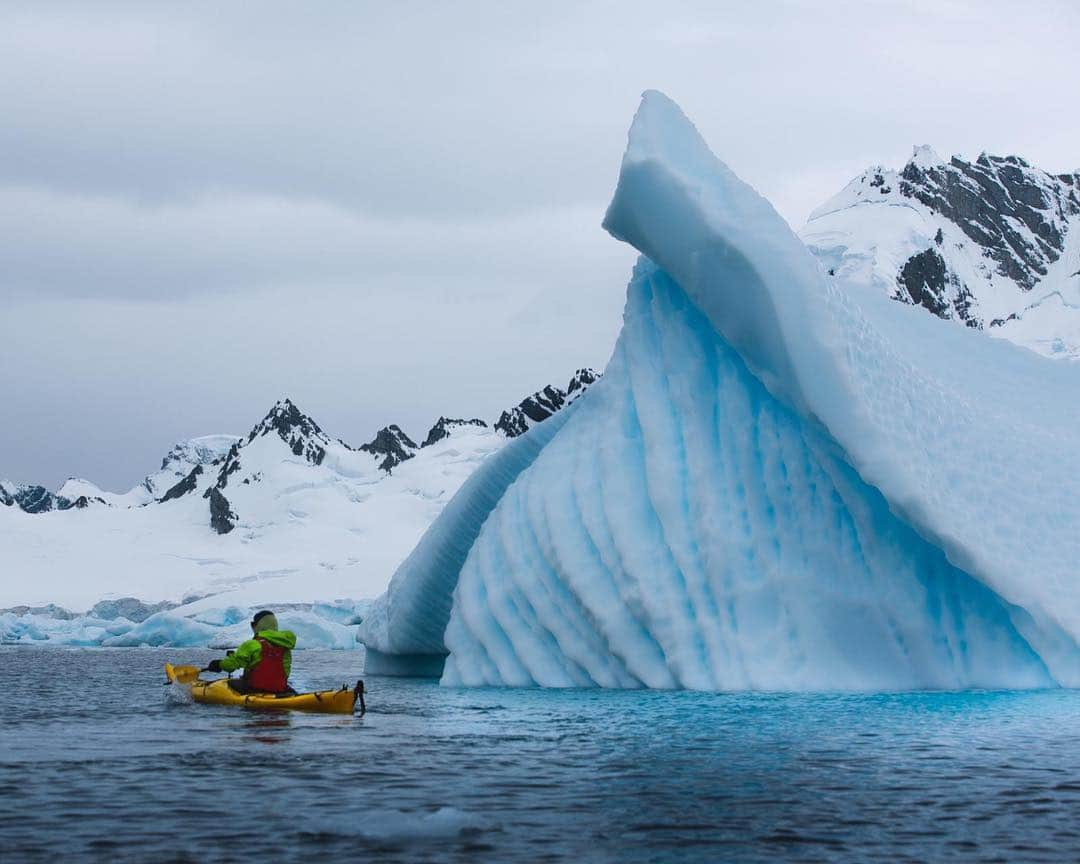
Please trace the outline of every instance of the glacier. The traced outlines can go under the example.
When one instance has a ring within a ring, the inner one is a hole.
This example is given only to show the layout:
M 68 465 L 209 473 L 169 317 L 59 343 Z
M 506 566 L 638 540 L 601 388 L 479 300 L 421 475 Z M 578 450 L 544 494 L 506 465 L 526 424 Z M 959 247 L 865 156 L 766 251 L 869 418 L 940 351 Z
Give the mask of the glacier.
M 771 206 L 716 158 L 676 104 L 651 90 L 635 115 L 605 229 L 642 253 L 629 287 L 622 331 L 606 372 L 503 491 L 472 477 L 429 530 L 376 605 L 394 612 L 360 631 L 365 643 L 388 656 L 439 661 L 444 684 L 795 690 L 1080 686 L 1080 531 L 1079 373 L 1075 368 L 943 322 L 857 285 L 825 278 L 817 262 Z M 480 528 L 462 536 L 447 530 L 453 513 L 471 511 Z

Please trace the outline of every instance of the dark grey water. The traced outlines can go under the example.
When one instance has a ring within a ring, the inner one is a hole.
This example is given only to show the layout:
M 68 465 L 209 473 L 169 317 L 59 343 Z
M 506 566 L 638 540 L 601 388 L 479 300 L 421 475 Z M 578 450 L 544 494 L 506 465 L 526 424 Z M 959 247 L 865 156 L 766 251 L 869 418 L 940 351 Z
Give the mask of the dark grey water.
M 165 659 L 199 662 L 210 652 L 148 649 L 83 650 L 0 648 L 0 857 L 5 861 L 294 861 L 322 859 L 373 861 L 849 861 L 853 860 L 1080 861 L 1080 693 L 1069 691 L 861 696 L 718 695 L 644 692 L 449 690 L 428 682 L 370 678 L 367 717 L 269 716 L 171 701 L 160 683 Z M 357 677 L 358 652 L 298 652 L 294 680 L 309 687 L 338 686 Z

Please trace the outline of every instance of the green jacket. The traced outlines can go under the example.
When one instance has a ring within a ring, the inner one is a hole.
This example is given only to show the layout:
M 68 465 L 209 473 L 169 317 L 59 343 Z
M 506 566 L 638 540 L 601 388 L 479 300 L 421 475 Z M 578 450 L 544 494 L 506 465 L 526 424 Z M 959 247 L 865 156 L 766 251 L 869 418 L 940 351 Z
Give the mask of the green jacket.
M 227 672 L 232 672 L 238 669 L 248 670 L 261 661 L 262 657 L 262 650 L 261 645 L 257 639 L 253 638 L 240 644 L 233 654 L 225 657 L 220 662 L 221 670 Z M 296 635 L 290 631 L 265 630 L 258 633 L 258 637 L 264 639 L 272 644 L 285 648 L 283 659 L 284 670 L 287 678 L 291 672 L 291 649 L 296 648 Z

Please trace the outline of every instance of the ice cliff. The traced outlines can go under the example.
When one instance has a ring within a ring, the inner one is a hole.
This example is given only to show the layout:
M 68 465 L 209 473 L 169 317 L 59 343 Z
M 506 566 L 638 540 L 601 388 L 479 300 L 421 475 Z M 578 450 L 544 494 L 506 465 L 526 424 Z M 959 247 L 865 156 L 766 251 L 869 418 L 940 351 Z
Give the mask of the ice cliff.
M 659 93 L 648 92 L 635 118 L 605 228 L 643 253 L 629 287 L 623 330 L 604 376 L 501 493 L 477 474 L 466 483 L 395 577 L 381 607 L 394 612 L 361 631 L 367 644 L 410 661 L 445 657 L 443 681 L 451 684 L 788 689 L 863 689 L 1072 686 L 1080 685 L 1079 499 L 1080 376 L 1077 369 L 946 323 L 871 291 L 830 279 L 770 205 L 719 162 L 675 104 Z M 468 552 L 448 520 L 469 510 Z

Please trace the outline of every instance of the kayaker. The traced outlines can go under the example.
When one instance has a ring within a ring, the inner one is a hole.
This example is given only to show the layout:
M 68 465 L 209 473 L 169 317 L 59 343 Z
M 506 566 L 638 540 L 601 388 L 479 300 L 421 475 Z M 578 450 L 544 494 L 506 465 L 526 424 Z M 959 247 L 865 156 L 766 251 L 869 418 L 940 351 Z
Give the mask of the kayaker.
M 291 670 L 291 650 L 297 645 L 294 632 L 278 630 L 278 622 L 272 611 L 262 610 L 255 614 L 251 622 L 253 638 L 244 642 L 222 659 L 211 661 L 207 668 L 214 672 L 231 672 L 240 669 L 245 670 L 240 680 L 230 680 L 230 686 L 240 692 L 294 693 L 287 680 Z

